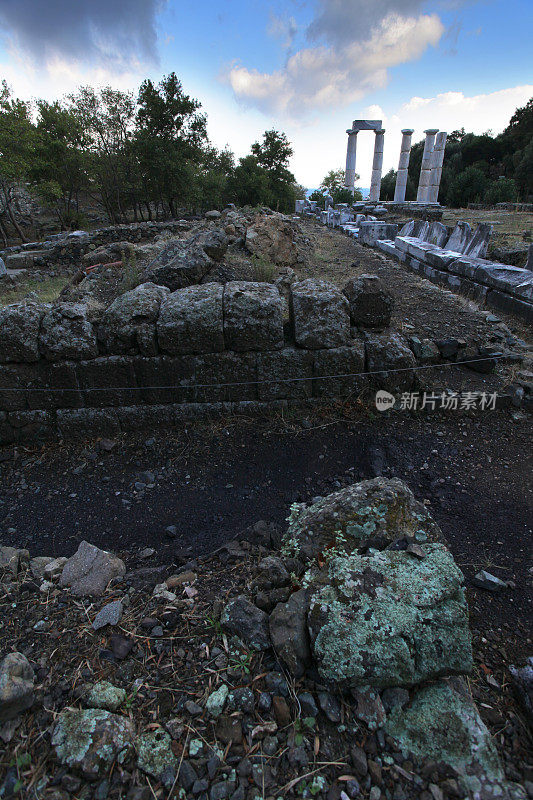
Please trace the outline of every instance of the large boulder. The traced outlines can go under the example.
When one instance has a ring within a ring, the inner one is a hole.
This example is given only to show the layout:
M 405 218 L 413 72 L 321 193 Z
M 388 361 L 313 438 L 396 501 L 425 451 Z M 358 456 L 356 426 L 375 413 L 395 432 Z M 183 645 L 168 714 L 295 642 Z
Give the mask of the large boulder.
M 219 262 L 224 258 L 228 243 L 227 236 L 220 230 L 213 231 L 203 231 L 185 240 L 175 240 L 168 244 L 147 267 L 144 275 L 144 279 L 169 288 L 172 292 L 190 285 L 199 283 L 206 274 Z
M 76 552 L 66 563 L 61 574 L 60 585 L 64 587 L 70 585 L 72 594 L 79 596 L 101 596 L 111 580 L 122 577 L 127 572 L 123 561 L 109 552 L 103 550 L 82 540 Z
M 365 328 L 384 328 L 390 325 L 393 308 L 393 297 L 384 287 L 380 278 L 376 275 L 364 274 L 349 281 L 342 291 L 349 301 L 351 319 L 355 325 Z
M 283 347 L 284 339 L 281 297 L 276 287 L 271 284 L 258 282 L 232 281 L 225 285 L 224 294 L 224 340 L 227 348 L 234 351 L 277 350 Z
M 87 306 L 81 303 L 71 303 L 67 302 L 56 305 L 43 317 L 40 335 L 40 347 L 45 357 L 48 361 L 90 359 L 98 356 L 98 347 L 95 331 L 89 318 Z
M 174 354 L 219 352 L 224 349 L 223 322 L 223 286 L 217 283 L 208 283 L 198 286 L 192 286 L 173 292 L 164 299 L 157 324 L 157 335 L 161 350 L 167 353 Z
M 425 760 L 440 762 L 449 766 L 458 778 L 465 795 L 481 800 L 525 800 L 525 792 L 517 785 L 507 782 L 491 735 L 481 719 L 467 688 L 461 680 L 453 679 L 448 681 L 441 681 L 421 689 L 415 694 L 406 708 L 396 707 L 391 713 L 385 726 L 385 732 L 395 740 L 403 753 Z
M 350 553 L 369 546 L 382 547 L 404 540 L 412 540 L 420 543 L 428 541 L 443 541 L 442 533 L 422 503 L 416 501 L 412 492 L 404 482 L 398 479 L 376 478 L 354 484 L 322 498 L 308 507 L 301 505 L 292 506 L 289 526 L 285 536 L 284 547 L 298 555 L 312 559 L 336 545 L 337 538 L 342 539 L 344 551 Z
M 111 263 L 120 261 L 124 261 L 135 256 L 136 251 L 138 247 L 132 243 L 127 241 L 119 241 L 105 244 L 85 254 L 82 259 L 84 266 L 91 266 Z
M 416 551 L 386 550 L 365 557 L 357 554 L 334 556 L 314 583 L 318 587 L 311 599 L 308 621 L 313 656 L 322 677 L 328 682 L 341 686 L 357 687 L 370 685 L 379 688 L 409 686 L 445 675 L 469 673 L 473 666 L 467 607 L 463 587 L 464 578 L 445 545 L 430 543 L 418 547 Z
M 294 236 L 295 232 L 291 220 L 279 214 L 273 214 L 268 216 L 258 215 L 251 226 L 247 228 L 245 243 L 246 249 L 252 254 L 263 258 L 275 264 L 283 266 L 294 266 L 299 260 L 298 250 Z
M 23 711 L 31 707 L 34 701 L 34 672 L 26 657 L 22 653 L 14 652 L 7 655 L 0 666 L 0 722 L 4 722 L 14 718 Z
M 122 764 L 132 755 L 135 732 L 134 725 L 129 718 L 117 715 L 101 709 L 65 709 L 59 714 L 52 738 L 52 743 L 59 761 L 66 767 L 81 773 L 86 779 L 95 780 L 104 776 L 115 762 Z
M 107 309 L 102 318 L 98 331 L 98 337 L 105 351 L 109 353 L 118 354 L 134 353 L 138 351 L 143 355 L 152 356 L 157 353 L 157 348 L 155 330 L 155 324 L 159 314 L 161 303 L 169 291 L 168 287 L 158 286 L 150 282 L 138 286 L 115 299 Z
M 46 310 L 45 306 L 38 303 L 25 301 L 0 308 L 0 363 L 15 362 L 34 362 L 39 360 L 39 331 L 42 319 Z
M 298 346 L 310 349 L 333 348 L 348 344 L 350 340 L 350 324 L 349 307 L 347 299 L 331 282 L 307 279 L 293 284 L 291 289 L 290 308 L 295 340 Z

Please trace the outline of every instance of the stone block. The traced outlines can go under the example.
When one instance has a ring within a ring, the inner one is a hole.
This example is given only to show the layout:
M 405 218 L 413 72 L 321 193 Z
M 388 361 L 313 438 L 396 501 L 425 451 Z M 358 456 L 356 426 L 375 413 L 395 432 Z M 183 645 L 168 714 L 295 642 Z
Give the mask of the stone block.
M 31 366 L 27 365 L 18 364 L 16 365 L 10 365 L 0 366 L 0 409 L 5 412 L 10 411 L 24 410 L 28 407 L 27 400 L 26 389 L 28 385 L 28 379 L 34 374 Z
M 257 356 L 254 352 L 242 353 L 227 351 L 223 353 L 201 355 L 195 356 L 196 401 L 200 403 L 227 402 L 238 400 L 256 400 L 258 396 L 257 373 Z
M 336 286 L 328 282 L 310 279 L 306 279 L 292 285 L 290 304 L 291 318 L 295 341 L 298 346 L 309 349 L 333 348 L 348 344 L 350 340 L 350 328 L 349 305 L 347 300 Z
M 169 288 L 158 286 L 149 282 L 140 285 L 116 298 L 107 309 L 98 328 L 98 338 L 105 352 L 112 354 L 130 354 L 139 352 L 144 355 L 150 356 L 157 355 L 157 347 L 155 323 L 159 315 L 160 306 L 162 301 L 169 292 Z
M 196 397 L 196 360 L 195 356 L 189 355 L 175 357 L 163 356 L 151 358 L 135 358 L 133 362 L 137 382 L 143 402 L 151 404 L 165 404 L 194 402 Z M 126 405 L 132 405 L 130 400 Z
M 464 250 L 466 256 L 483 258 L 486 254 L 493 227 L 491 224 L 483 223 L 477 225 L 476 231 Z
M 398 224 L 375 221 L 367 221 L 360 222 L 359 229 L 359 234 L 358 239 L 361 244 L 365 244 L 373 247 L 379 239 L 394 239 L 397 234 L 399 225 Z
M 340 398 L 350 397 L 356 399 L 369 384 L 368 377 L 357 374 L 365 371 L 365 351 L 363 343 L 359 340 L 354 340 L 350 346 L 332 349 L 316 351 L 314 360 L 313 383 L 313 396 L 319 398 L 331 397 Z
M 529 323 L 533 325 L 533 304 L 528 302 L 523 301 L 506 293 L 495 290 L 489 290 L 486 297 L 486 304 L 490 308 L 517 316 Z
M 271 284 L 257 282 L 231 281 L 225 285 L 223 302 L 224 312 L 224 340 L 227 349 L 237 351 L 277 350 L 282 348 L 284 343 L 282 306 L 280 294 L 276 287 Z
M 438 247 L 443 247 L 448 237 L 448 230 L 444 224 L 433 220 L 430 224 L 427 232 L 425 236 L 425 241 L 430 244 L 434 245 Z
M 42 410 L 33 410 L 31 411 L 18 411 L 8 413 L 8 421 L 14 432 L 14 437 L 16 441 L 23 442 L 42 441 L 50 438 L 54 431 L 54 425 L 53 420 L 49 412 Z
M 258 358 L 258 396 L 260 401 L 267 401 L 283 399 L 304 399 L 312 397 L 313 353 L 293 348 L 285 348 L 280 351 L 259 353 Z
M 21 302 L 0 308 L 0 363 L 15 362 L 33 362 L 38 361 L 40 356 L 38 343 L 40 326 L 46 309 L 43 305 L 31 302 Z
M 140 393 L 137 386 L 132 357 L 106 356 L 78 363 L 76 368 L 79 387 L 82 394 L 84 405 L 91 407 L 130 405 L 140 402 Z
M 473 238 L 473 233 L 468 223 L 460 221 L 456 223 L 455 227 L 452 232 L 445 246 L 445 250 L 456 252 L 460 254 L 465 254 L 467 249 Z
M 31 367 L 31 373 L 27 379 L 27 390 L 26 395 L 28 408 L 50 410 L 67 407 L 78 407 L 83 405 L 83 399 L 79 390 L 75 363 L 68 361 L 54 362 L 41 362 Z
M 80 303 L 62 303 L 54 307 L 44 315 L 42 321 L 39 342 L 40 349 L 48 361 L 56 361 L 65 359 L 76 360 L 95 358 L 98 354 L 98 349 L 95 331 L 89 319 L 87 306 Z
M 417 364 L 414 355 L 400 335 L 392 332 L 386 332 L 382 334 L 374 334 L 366 333 L 365 337 L 367 360 L 367 370 L 375 374 L 370 376 L 373 385 L 391 392 L 402 392 L 410 389 L 414 381 L 413 367 Z
M 386 290 L 380 278 L 376 275 L 364 274 L 349 281 L 343 289 L 343 293 L 349 301 L 350 315 L 354 324 L 363 328 L 384 328 L 390 325 L 394 303 L 391 293 Z
M 105 409 L 85 408 L 83 409 L 59 409 L 56 414 L 58 429 L 61 436 L 64 440 L 79 439 L 90 439 L 98 437 L 115 438 L 121 433 L 118 418 L 115 409 Z
M 208 283 L 201 285 L 188 287 L 174 292 L 163 299 L 157 324 L 157 335 L 161 350 L 172 355 L 198 353 L 221 352 L 224 348 L 223 323 L 223 285 L 216 283 Z

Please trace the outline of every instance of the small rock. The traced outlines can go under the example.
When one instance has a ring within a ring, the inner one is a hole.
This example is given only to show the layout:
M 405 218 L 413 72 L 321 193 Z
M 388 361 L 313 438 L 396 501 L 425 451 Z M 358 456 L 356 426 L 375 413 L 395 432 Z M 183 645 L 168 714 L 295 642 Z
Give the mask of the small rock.
M 99 708 L 114 712 L 125 702 L 127 695 L 124 689 L 119 688 L 106 681 L 101 681 L 91 686 L 86 696 L 86 705 L 90 708 Z
M 30 567 L 33 577 L 37 580 L 42 580 L 44 577 L 44 570 L 47 565 L 54 560 L 53 558 L 44 556 L 40 556 L 31 559 L 29 563 Z
M 252 690 L 247 687 L 233 689 L 229 694 L 228 697 L 227 707 L 228 711 L 241 711 L 244 713 L 253 713 L 255 704 Z
M 370 730 L 376 730 L 384 725 L 386 721 L 386 715 L 384 707 L 380 697 L 378 693 L 369 687 L 362 687 L 359 689 L 352 689 L 351 692 L 355 705 L 355 716 L 360 720 L 366 723 Z
M 99 709 L 80 710 L 76 709 L 65 709 L 60 713 L 52 737 L 52 744 L 55 748 L 58 759 L 66 767 L 80 771 L 83 776 L 92 780 L 96 779 L 107 772 L 115 761 L 122 765 L 133 750 L 134 724 L 127 718 Z
M 118 660 L 123 660 L 129 655 L 134 645 L 134 641 L 131 639 L 121 634 L 114 634 L 111 638 L 110 645 L 113 656 Z
M 218 689 L 211 693 L 207 699 L 206 707 L 211 716 L 216 717 L 220 716 L 224 708 L 229 692 L 228 686 L 226 684 L 222 684 Z
M 105 605 L 97 614 L 92 624 L 95 631 L 108 625 L 112 626 L 117 625 L 121 618 L 123 613 L 123 605 L 120 600 L 116 600 Z
M 318 714 L 318 708 L 315 701 L 313 697 L 310 693 L 305 692 L 298 694 L 297 698 L 300 705 L 301 715 L 305 718 L 309 717 L 316 718 Z
M 238 716 L 235 717 L 224 714 L 218 718 L 216 725 L 216 733 L 218 738 L 225 744 L 232 742 L 236 744 L 241 744 L 243 736 L 241 721 Z
M 368 766 L 366 753 L 361 747 L 355 746 L 351 748 L 350 755 L 355 772 L 360 778 L 364 778 L 368 772 Z
M 76 553 L 66 562 L 61 575 L 60 586 L 70 586 L 72 594 L 76 596 L 101 596 L 112 579 L 124 576 L 126 570 L 124 562 L 112 554 L 82 540 Z
M 341 710 L 339 702 L 335 697 L 328 692 L 318 692 L 318 702 L 321 709 L 328 719 L 333 723 L 337 723 L 341 721 Z
M 166 777 L 165 785 L 172 785 L 178 765 L 178 761 L 172 749 L 172 740 L 169 734 L 161 728 L 144 734 L 136 738 L 137 764 L 140 770 L 149 775 L 161 780 Z M 168 773 L 169 767 L 172 772 L 172 776 Z
M 4 722 L 14 718 L 23 711 L 31 707 L 34 701 L 34 672 L 26 657 L 22 653 L 15 652 L 7 655 L 0 666 L 0 722 Z
M 495 593 L 507 588 L 507 584 L 497 577 L 485 570 L 480 570 L 475 576 L 472 581 L 476 587 Z
M 221 617 L 221 623 L 224 629 L 237 636 L 247 645 L 255 650 L 267 650 L 270 646 L 269 619 L 267 614 L 255 606 L 245 597 L 241 595 L 229 602 L 223 611 Z
M 53 581 L 61 575 L 66 564 L 68 559 L 64 557 L 60 557 L 50 561 L 44 568 L 43 573 L 43 578 L 48 581 Z
M 278 726 L 282 728 L 291 724 L 291 715 L 289 707 L 285 699 L 279 696 L 274 696 L 272 700 L 274 716 Z

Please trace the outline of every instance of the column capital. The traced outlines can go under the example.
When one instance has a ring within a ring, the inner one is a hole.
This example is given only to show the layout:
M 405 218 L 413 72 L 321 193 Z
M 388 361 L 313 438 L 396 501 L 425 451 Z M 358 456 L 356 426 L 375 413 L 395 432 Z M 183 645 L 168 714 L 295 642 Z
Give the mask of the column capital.
M 347 129 L 346 132 L 349 135 L 357 135 L 359 132 L 359 130 L 357 130 Z
M 378 129 L 374 131 L 376 135 L 380 134 L 384 134 L 385 133 L 385 129 Z
M 439 131 L 439 129 L 428 129 L 423 132 L 427 135 L 436 135 Z
M 411 135 L 414 133 L 414 129 L 402 129 L 401 132 L 405 135 Z

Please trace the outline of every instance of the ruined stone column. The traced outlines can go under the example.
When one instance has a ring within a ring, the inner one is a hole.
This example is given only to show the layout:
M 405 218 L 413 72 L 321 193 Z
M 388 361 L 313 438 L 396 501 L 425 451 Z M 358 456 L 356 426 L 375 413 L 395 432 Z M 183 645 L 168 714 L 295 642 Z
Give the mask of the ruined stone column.
M 427 202 L 437 204 L 445 150 L 445 146 L 447 137 L 447 132 L 439 132 L 436 137 L 431 159 L 431 171 L 427 196 Z
M 438 133 L 438 129 L 429 129 L 425 131 L 426 137 L 422 160 L 419 182 L 417 196 L 417 202 L 427 202 L 427 197 L 431 168 L 431 157 L 434 146 L 436 134 Z
M 348 138 L 345 175 L 345 182 L 344 186 L 354 194 L 356 161 L 357 135 L 358 131 L 347 130 Z
M 401 150 L 400 155 L 395 189 L 394 202 L 400 203 L 405 201 L 406 189 L 408 177 L 408 169 L 410 157 L 411 145 L 411 139 L 414 129 L 402 129 L 402 135 Z
M 374 154 L 369 200 L 373 202 L 379 201 L 381 182 L 384 144 L 384 129 L 375 130 L 375 143 Z

